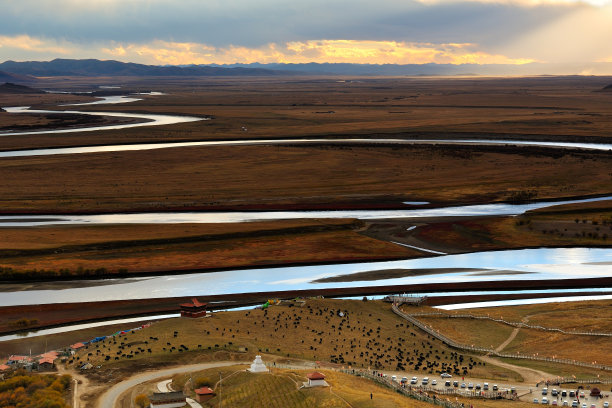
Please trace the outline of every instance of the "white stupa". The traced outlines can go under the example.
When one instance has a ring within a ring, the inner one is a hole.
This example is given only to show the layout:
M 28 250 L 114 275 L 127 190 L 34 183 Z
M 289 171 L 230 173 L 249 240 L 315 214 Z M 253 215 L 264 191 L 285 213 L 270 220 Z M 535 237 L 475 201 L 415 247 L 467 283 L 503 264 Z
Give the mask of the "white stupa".
M 263 362 L 260 355 L 257 355 L 255 358 L 248 371 L 255 373 L 267 372 L 269 371 L 268 369 Z

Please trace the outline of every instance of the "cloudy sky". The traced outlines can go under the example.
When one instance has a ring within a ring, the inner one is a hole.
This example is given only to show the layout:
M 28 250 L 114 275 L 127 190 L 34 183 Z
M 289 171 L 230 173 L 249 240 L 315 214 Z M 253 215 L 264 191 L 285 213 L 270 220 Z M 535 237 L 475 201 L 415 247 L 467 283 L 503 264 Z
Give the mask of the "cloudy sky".
M 154 64 L 178 64 L 304 62 L 394 63 L 403 64 L 440 63 L 521 64 L 539 62 L 558 64 L 612 62 L 612 0 L 471 0 L 155 0 L 0 0 L 0 61 L 49 60 L 55 58 L 95 58 Z

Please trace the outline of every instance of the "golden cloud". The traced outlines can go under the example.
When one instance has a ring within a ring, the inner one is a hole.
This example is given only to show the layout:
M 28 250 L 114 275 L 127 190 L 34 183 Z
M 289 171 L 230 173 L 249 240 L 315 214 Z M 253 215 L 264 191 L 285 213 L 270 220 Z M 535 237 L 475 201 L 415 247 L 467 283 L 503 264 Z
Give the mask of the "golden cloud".
M 438 63 L 447 64 L 527 64 L 535 60 L 524 58 L 510 58 L 503 55 L 486 53 L 478 50 L 476 45 L 468 43 L 457 44 L 453 43 L 446 44 L 412 43 L 389 41 L 325 40 L 314 40 L 299 42 L 290 42 L 283 45 L 271 43 L 262 47 L 252 48 L 240 46 L 212 47 L 204 44 L 157 41 L 146 45 L 118 45 L 113 48 L 105 48 L 104 52 L 109 55 L 131 60 L 138 59 L 157 64 L 205 64 L 216 63 L 220 64 L 243 63 L 306 63 L 310 62 L 325 63 L 412 64 Z
M 28 35 L 18 35 L 16 36 L 0 36 L 0 48 L 14 49 L 36 53 L 49 53 L 66 55 L 71 53 L 74 50 L 67 44 L 60 45 L 56 40 L 43 39 L 32 37 Z

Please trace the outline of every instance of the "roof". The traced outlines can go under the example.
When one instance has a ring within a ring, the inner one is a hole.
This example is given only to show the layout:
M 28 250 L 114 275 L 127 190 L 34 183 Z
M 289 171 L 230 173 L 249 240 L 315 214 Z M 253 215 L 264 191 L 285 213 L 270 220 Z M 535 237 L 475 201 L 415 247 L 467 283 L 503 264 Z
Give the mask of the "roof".
M 311 380 L 321 380 L 325 379 L 325 375 L 321 373 L 317 372 L 315 372 L 307 374 L 307 378 Z
M 195 392 L 196 394 L 201 395 L 205 395 L 214 394 L 214 392 L 211 388 L 207 387 L 201 387 L 203 388 L 196 389 Z
M 70 346 L 71 349 L 78 349 L 86 346 L 83 343 L 79 342 L 80 343 L 76 343 Z
M 1 364 L 3 365 L 0 365 L 0 371 L 4 371 L 10 369 L 11 367 L 5 364 Z
M 16 355 L 12 355 L 9 357 L 9 361 L 26 361 L 30 359 L 26 356 Z
M 202 303 L 195 298 L 192 298 L 192 303 L 187 303 L 179 305 L 182 307 L 193 308 L 206 307 L 207 305 L 207 303 Z
M 51 351 L 46 353 L 45 353 L 40 356 L 42 358 L 47 358 L 56 359 L 59 355 L 60 354 L 56 351 Z
M 186 398 L 185 394 L 181 391 L 175 391 L 173 392 L 155 393 L 154 392 L 152 396 L 148 397 L 151 402 L 161 402 L 171 400 L 178 400 L 180 399 L 185 400 Z
M 54 359 L 47 357 L 41 359 L 37 362 L 40 364 L 49 363 L 47 364 L 52 364 L 54 363 Z

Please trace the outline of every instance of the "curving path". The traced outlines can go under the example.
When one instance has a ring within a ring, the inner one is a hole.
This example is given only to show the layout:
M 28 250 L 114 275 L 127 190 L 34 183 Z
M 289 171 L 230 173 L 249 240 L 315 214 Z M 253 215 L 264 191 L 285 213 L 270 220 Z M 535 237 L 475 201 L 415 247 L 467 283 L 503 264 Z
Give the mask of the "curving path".
M 117 400 L 122 394 L 131 388 L 139 384 L 180 373 L 190 372 L 203 370 L 211 368 L 235 365 L 242 363 L 237 361 L 219 361 L 217 362 L 178 366 L 171 368 L 135 375 L 111 387 L 99 397 L 95 408 L 114 408 Z

